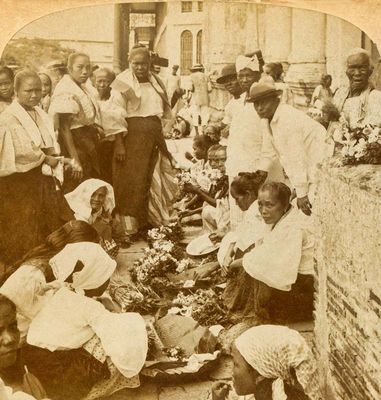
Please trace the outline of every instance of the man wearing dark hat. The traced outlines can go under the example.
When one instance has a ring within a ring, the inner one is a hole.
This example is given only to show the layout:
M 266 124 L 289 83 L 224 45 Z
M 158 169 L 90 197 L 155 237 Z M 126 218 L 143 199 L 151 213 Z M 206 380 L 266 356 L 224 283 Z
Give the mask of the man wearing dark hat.
M 191 100 L 193 118 L 193 122 L 197 136 L 199 133 L 199 127 L 205 127 L 209 120 L 210 115 L 209 104 L 209 92 L 211 91 L 211 87 L 210 82 L 207 76 L 204 72 L 204 67 L 200 64 L 196 64 L 190 69 L 191 73 L 190 77 L 192 97 Z
M 298 208 L 302 210 L 304 214 L 311 215 L 311 203 L 315 193 L 316 173 L 317 165 L 323 161 L 329 154 L 329 145 L 325 142 L 326 136 L 326 131 L 324 127 L 301 111 L 289 105 L 280 103 L 281 90 L 277 90 L 273 84 L 267 83 L 259 83 L 251 86 L 247 101 L 252 102 L 263 124 L 263 140 L 270 142 L 273 146 L 266 146 L 266 149 L 272 149 L 273 154 L 267 156 L 275 159 L 278 156 L 284 170 L 296 192 Z
M 227 130 L 231 123 L 232 117 L 235 113 L 235 107 L 238 106 L 238 101 L 243 91 L 238 81 L 237 76 L 235 64 L 228 64 L 223 67 L 219 76 L 216 80 L 217 83 L 223 85 L 228 92 L 233 96 L 225 106 L 225 114 L 222 122 L 225 126 L 223 131 Z

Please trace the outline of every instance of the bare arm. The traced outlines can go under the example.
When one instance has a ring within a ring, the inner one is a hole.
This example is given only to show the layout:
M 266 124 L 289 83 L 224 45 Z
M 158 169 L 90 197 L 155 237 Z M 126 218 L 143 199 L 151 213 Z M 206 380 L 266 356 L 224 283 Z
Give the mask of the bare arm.
M 66 148 L 70 156 L 76 164 L 76 166 L 72 173 L 74 178 L 79 180 L 83 177 L 83 172 L 81 164 L 79 158 L 78 153 L 73 140 L 72 134 L 70 130 L 70 115 L 60 115 L 59 122 L 60 127 L 59 130 L 60 135 L 61 135 Z

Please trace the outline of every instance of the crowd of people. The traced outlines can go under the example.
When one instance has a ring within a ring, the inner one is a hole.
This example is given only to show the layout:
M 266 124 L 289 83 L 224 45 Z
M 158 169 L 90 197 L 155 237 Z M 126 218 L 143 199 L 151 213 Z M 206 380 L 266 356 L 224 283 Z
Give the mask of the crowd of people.
M 2 285 L 0 291 L 0 373 L 7 398 L 41 398 L 23 386 L 23 365 L 36 376 L 50 399 L 96 399 L 120 389 L 139 387 L 139 374 L 146 360 L 148 343 L 145 320 L 137 313 L 115 312 L 100 300 L 116 270 L 118 249 L 145 238 L 148 229 L 177 221 L 184 225 L 199 225 L 217 251 L 218 263 L 212 265 L 226 281 L 223 297 L 226 308 L 238 324 L 244 322 L 245 330 L 236 335 L 231 352 L 234 362 L 234 386 L 238 395 L 255 394 L 255 399 L 322 399 L 316 379 L 312 356 L 305 341 L 298 333 L 278 324 L 312 319 L 314 288 L 314 232 L 312 223 L 317 186 L 318 165 L 333 156 L 336 148 L 332 133 L 337 115 L 342 115 L 352 127 L 368 123 L 381 126 L 381 93 L 370 84 L 372 67 L 369 55 L 362 49 L 354 50 L 346 60 L 349 85 L 331 93 L 331 76 L 325 75 L 313 95 L 311 107 L 319 112 L 308 114 L 294 107 L 292 92 L 283 81 L 283 66 L 279 63 L 265 64 L 260 51 L 238 56 L 236 62 L 223 67 L 215 82 L 232 95 L 222 118 L 214 120 L 208 103 L 212 85 L 201 64 L 193 67 L 188 88 L 182 89 L 177 65 L 165 83 L 152 69 L 149 49 L 136 44 L 129 54 L 129 68 L 118 75 L 106 68 L 93 68 L 88 54 L 74 53 L 68 57 L 66 71 L 59 65 L 60 77 L 52 76 L 46 68 L 39 71 L 24 68 L 15 74 L 6 66 L 0 67 L 0 260 Z M 180 137 L 193 134 L 193 154 L 187 153 L 188 169 L 180 168 L 178 160 L 168 149 L 166 137 L 174 129 Z M 227 399 L 229 387 L 223 383 L 213 386 L 213 400 Z M 29 393 L 22 397 L 14 397 L 20 390 Z

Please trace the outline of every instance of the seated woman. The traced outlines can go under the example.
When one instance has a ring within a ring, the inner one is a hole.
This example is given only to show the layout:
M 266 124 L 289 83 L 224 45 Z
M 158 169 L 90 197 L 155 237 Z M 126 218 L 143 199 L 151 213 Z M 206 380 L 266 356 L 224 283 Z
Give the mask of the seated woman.
M 20 362 L 19 349 L 20 334 L 17 326 L 16 313 L 16 308 L 13 302 L 3 295 L 0 295 L 0 327 L 1 325 L 0 338 L 1 345 L 0 352 L 0 388 L 1 398 L 5 400 L 35 400 L 33 396 L 24 392 L 23 381 L 23 369 Z M 43 390 L 40 384 L 37 389 L 41 390 L 39 394 L 43 394 Z
M 60 228 L 49 235 L 46 239 L 44 243 L 29 251 L 22 259 L 17 262 L 10 268 L 0 289 L 0 293 L 9 298 L 16 304 L 18 323 L 22 339 L 24 339 L 28 330 L 30 323 L 41 307 L 41 301 L 45 293 L 44 288 L 46 284 L 55 280 L 55 274 L 49 260 L 64 249 L 67 244 L 80 243 L 94 243 L 98 244 L 100 239 L 95 229 L 86 222 L 73 220 L 64 225 Z
M 116 267 L 115 261 L 111 260 L 98 244 L 91 243 L 77 243 L 68 245 L 49 262 L 55 274 L 56 281 L 46 285 L 45 289 L 52 288 L 45 296 L 46 300 L 43 306 L 31 322 L 27 337 L 27 343 L 34 347 L 25 349 L 23 358 L 29 369 L 41 381 L 50 397 L 54 399 L 78 399 L 87 394 L 82 387 L 79 393 L 64 397 L 65 388 L 61 378 L 70 372 L 64 372 L 66 368 L 51 355 L 58 351 L 69 351 L 82 348 L 107 368 L 109 378 L 104 383 L 108 392 L 140 385 L 137 376 L 145 363 L 148 347 L 147 334 L 144 319 L 137 313 L 112 313 L 106 310 L 102 303 L 94 299 L 103 294 Z M 112 393 L 102 393 L 98 397 L 106 396 Z M 88 369 L 84 368 L 82 375 L 88 373 Z M 81 376 L 75 378 L 76 384 Z M 86 384 L 87 392 L 91 388 Z M 66 383 L 71 386 L 67 379 Z M 112 384 L 110 388 L 109 379 Z
M 219 144 L 221 138 L 221 134 L 222 126 L 216 123 L 210 124 L 212 123 L 210 123 L 206 126 L 204 134 L 208 136 L 211 140 L 213 144 L 214 145 Z
M 217 257 L 220 265 L 223 271 L 227 272 L 231 263 L 235 260 L 240 259 L 254 247 L 256 241 L 263 237 L 266 227 L 260 214 L 257 201 L 259 188 L 262 182 L 260 174 L 254 173 L 240 173 L 233 181 L 231 185 L 230 191 L 238 206 L 243 213 L 243 219 L 234 232 L 230 232 L 223 238 Z M 232 318 L 234 321 L 234 314 L 241 321 L 246 319 L 255 321 L 255 323 L 267 321 L 267 313 L 263 312 L 260 306 L 267 297 L 268 291 L 261 285 L 257 285 L 247 272 L 242 268 L 235 274 L 228 274 L 226 287 L 223 295 L 225 307 L 232 313 Z
M 193 138 L 193 155 L 187 151 L 185 155 L 186 158 L 195 164 L 190 168 L 190 173 L 195 177 L 202 171 L 207 168 L 208 164 L 207 162 L 208 156 L 208 150 L 213 144 L 209 136 L 205 135 L 199 135 Z
M 319 400 L 323 399 L 317 376 L 317 368 L 311 350 L 303 337 L 296 331 L 283 326 L 263 325 L 251 328 L 239 336 L 236 340 L 232 350 L 233 362 L 233 382 L 236 393 L 241 396 L 248 395 L 255 395 L 256 400 L 284 399 L 291 400 Z M 224 400 L 228 398 L 229 387 L 225 383 L 219 382 L 213 385 L 212 391 L 214 400 Z
M 227 232 L 229 228 L 228 177 L 225 174 L 226 150 L 226 146 L 214 145 L 208 149 L 208 162 L 210 169 L 209 176 L 205 175 L 205 183 L 200 179 L 198 180 L 199 184 L 195 185 L 191 183 L 186 183 L 184 188 L 187 192 L 195 195 L 194 203 L 203 202 L 201 206 L 193 210 L 189 210 L 184 214 L 188 216 L 201 213 L 204 232 L 205 231 L 214 235 L 210 238 L 214 241 L 219 241 Z
M 115 203 L 113 187 L 106 182 L 96 179 L 88 179 L 80 184 L 74 191 L 65 195 L 66 199 L 74 213 L 77 220 L 86 221 L 96 229 L 101 239 L 102 244 L 108 250 L 114 249 L 112 253 L 116 257 L 118 251 L 118 247 L 115 242 L 114 238 L 125 245 L 129 243 L 127 238 L 124 234 L 122 228 L 112 219 L 112 213 L 115 207 Z
M 313 274 L 313 251 L 314 245 L 313 236 L 300 212 L 290 204 L 291 191 L 285 184 L 277 182 L 267 182 L 260 188 L 258 195 L 258 206 L 264 222 L 268 225 L 269 229 L 260 240 L 256 241 L 255 246 L 252 250 L 244 255 L 242 260 L 238 260 L 229 265 L 229 270 L 242 267 L 253 278 L 253 282 L 268 291 L 268 298 L 261 306 L 268 311 L 270 320 L 276 322 L 308 320 L 312 318 L 313 304 L 314 281 Z
M 204 135 L 198 135 L 193 140 L 193 155 L 187 152 L 184 156 L 193 163 L 189 171 L 193 182 L 199 186 L 204 190 L 208 191 L 210 187 L 210 180 L 206 178 L 206 173 L 210 168 L 208 161 L 208 149 L 212 146 L 212 142 L 208 136 Z M 183 223 L 188 223 L 194 221 L 200 221 L 201 218 L 200 209 L 202 202 L 198 196 L 189 192 L 188 192 L 184 198 L 179 202 L 177 206 L 180 210 L 179 216 L 182 220 Z

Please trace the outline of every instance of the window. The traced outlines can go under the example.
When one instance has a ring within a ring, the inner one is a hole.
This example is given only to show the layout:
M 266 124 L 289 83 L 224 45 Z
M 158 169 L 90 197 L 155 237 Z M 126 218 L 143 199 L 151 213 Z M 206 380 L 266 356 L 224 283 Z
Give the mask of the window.
M 197 50 L 196 57 L 196 61 L 198 64 L 202 64 L 202 30 L 201 30 L 197 33 L 196 44 L 196 52 Z
M 183 13 L 188 12 L 192 12 L 192 1 L 182 1 L 181 4 L 181 10 Z
M 187 75 L 190 73 L 190 69 L 192 65 L 193 55 L 193 40 L 192 33 L 188 30 L 182 32 L 181 37 L 181 74 L 183 75 Z
M 203 2 L 202 1 L 198 1 L 198 12 L 202 12 L 203 10 Z

